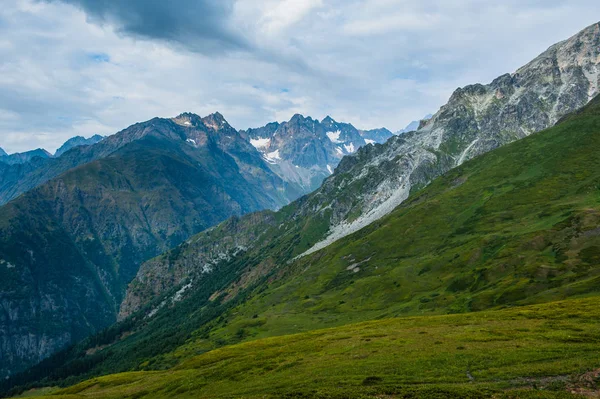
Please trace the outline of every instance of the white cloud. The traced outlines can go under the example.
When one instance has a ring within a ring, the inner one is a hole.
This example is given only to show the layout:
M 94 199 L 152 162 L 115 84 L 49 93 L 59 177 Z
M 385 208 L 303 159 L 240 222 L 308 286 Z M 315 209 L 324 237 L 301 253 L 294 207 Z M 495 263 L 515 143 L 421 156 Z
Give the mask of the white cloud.
M 323 4 L 323 0 L 282 0 L 280 1 L 271 1 L 263 2 L 262 7 L 262 15 L 259 20 L 259 24 L 264 32 L 271 34 L 275 34 L 279 33 L 283 30 L 289 28 L 300 21 L 310 12 L 317 8 L 320 8 Z
M 288 120 L 295 112 L 319 118 L 329 114 L 337 120 L 350 122 L 362 128 L 386 126 L 391 130 L 402 128 L 410 121 L 437 110 L 457 87 L 476 82 L 488 82 L 500 74 L 513 71 L 559 40 L 565 39 L 596 20 L 600 14 L 600 2 L 585 0 L 562 1 L 508 0 L 500 3 L 489 0 L 305 0 L 236 1 L 225 24 L 246 46 L 246 50 L 195 51 L 193 31 L 177 41 L 130 34 L 109 24 L 98 25 L 80 9 L 54 0 L 50 3 L 31 0 L 9 0 L 0 10 L 0 146 L 10 152 L 43 146 L 52 151 L 73 135 L 111 134 L 133 123 L 157 116 L 172 116 L 184 111 L 206 114 L 220 110 L 233 126 L 240 128 L 256 127 L 273 120 Z

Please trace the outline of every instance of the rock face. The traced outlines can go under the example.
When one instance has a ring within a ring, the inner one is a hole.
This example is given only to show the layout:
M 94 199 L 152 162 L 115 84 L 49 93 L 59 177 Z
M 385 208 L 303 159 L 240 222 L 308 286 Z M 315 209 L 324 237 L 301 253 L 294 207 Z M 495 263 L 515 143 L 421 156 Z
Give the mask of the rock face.
M 368 151 L 349 159 L 334 179 L 340 179 L 337 183 L 327 182 L 342 187 L 351 187 L 355 185 L 366 188 L 354 193 L 360 197 L 358 204 L 349 208 L 333 206 L 339 216 L 333 219 L 328 236 L 312 248 L 309 253 L 319 249 L 350 233 L 354 232 L 391 211 L 407 197 L 409 189 L 422 187 L 436 177 L 473 157 L 553 125 L 563 116 L 584 106 L 599 92 L 600 66 L 600 23 L 591 26 L 571 38 L 552 47 L 515 73 L 501 76 L 488 85 L 475 84 L 455 91 L 448 103 L 444 106 L 416 132 L 403 134 L 400 138 L 389 140 L 381 151 Z M 359 215 L 353 221 L 351 215 Z
M 77 136 L 72 138 L 68 140 L 55 152 L 54 157 L 60 157 L 64 153 L 73 148 L 80 146 L 87 146 L 95 144 L 99 142 L 105 138 L 104 136 L 95 135 L 87 139 L 81 136 Z
M 310 192 L 319 187 L 325 177 L 330 176 L 342 158 L 346 155 L 352 154 L 367 143 L 358 130 L 350 124 L 337 122 L 330 117 L 326 117 L 321 121 L 295 114 L 289 122 L 280 123 L 271 123 L 263 127 L 240 132 L 244 137 L 263 154 L 263 158 L 269 165 L 271 169 L 283 179 L 300 187 L 306 193 Z
M 393 137 L 384 144 L 365 146 L 351 156 L 343 157 L 334 174 L 325 180 L 321 187 L 268 218 L 245 219 L 227 232 L 229 225 L 218 226 L 223 231 L 216 237 L 228 236 L 237 238 L 219 249 L 224 253 L 231 253 L 242 239 L 247 251 L 258 251 L 262 248 L 281 248 L 280 262 L 287 262 L 294 258 L 315 252 L 383 217 L 404 201 L 412 191 L 423 187 L 435 178 L 473 157 L 553 125 L 563 116 L 587 104 L 599 90 L 600 66 L 600 24 L 594 24 L 568 40 L 555 45 L 515 73 L 502 76 L 487 85 L 478 84 L 459 89 L 452 95 L 448 103 L 418 130 Z M 162 258 L 142 265 L 127 295 L 127 304 L 123 309 L 127 315 L 138 309 L 134 304 L 142 304 L 189 278 L 198 278 L 199 270 L 203 270 L 203 263 L 194 263 L 193 258 L 210 259 L 213 253 L 205 250 L 215 246 L 208 232 L 201 234 L 185 247 L 185 256 Z M 253 137 L 265 137 L 278 131 L 280 126 L 274 124 L 264 127 L 266 131 Z M 167 277 L 172 269 L 178 270 L 176 278 Z M 252 231 L 260 231 L 264 234 L 258 239 L 252 235 Z M 163 286 L 160 282 L 165 277 L 169 282 Z M 309 120 L 309 127 L 317 122 Z
M 74 148 L 59 159 L 91 154 L 97 159 L 74 168 L 24 194 L 0 208 L 0 373 L 2 377 L 27 367 L 69 344 L 115 322 L 128 282 L 134 278 L 141 263 L 179 244 L 194 234 L 230 217 L 268 208 L 279 208 L 298 195 L 264 163 L 259 152 L 245 140 L 218 114 L 202 118 L 192 114 L 183 114 L 173 119 L 156 119 L 135 125 L 94 145 Z
M 0 157 L 6 156 L 8 155 L 1 147 L 0 150 Z

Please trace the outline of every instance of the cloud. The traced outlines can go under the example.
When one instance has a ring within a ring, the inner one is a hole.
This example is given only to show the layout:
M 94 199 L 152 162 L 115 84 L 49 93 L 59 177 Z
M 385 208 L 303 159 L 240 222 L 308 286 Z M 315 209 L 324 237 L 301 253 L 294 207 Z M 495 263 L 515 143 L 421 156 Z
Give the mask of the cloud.
M 247 48 L 249 44 L 229 23 L 229 18 L 232 12 L 233 0 L 114 0 L 44 0 L 50 2 L 61 2 L 77 6 L 84 10 L 88 17 L 90 22 L 100 25 L 111 25 L 118 33 L 146 39 L 155 39 L 176 43 L 194 51 L 209 53 L 218 53 L 229 50 L 237 50 Z
M 136 122 L 157 116 L 169 117 L 188 110 L 202 115 L 219 111 L 237 128 L 257 127 L 273 120 L 289 119 L 295 112 L 320 118 L 329 115 L 362 128 L 386 126 L 393 131 L 402 128 L 409 122 L 436 111 L 457 87 L 476 82 L 486 83 L 504 73 L 514 71 L 550 46 L 598 20 L 600 2 L 592 0 L 507 0 L 499 3 L 489 0 L 228 0 L 220 1 L 7 0 L 0 9 L 0 146 L 11 152 L 43 146 L 52 151 L 73 135 L 112 134 Z
M 308 14 L 316 8 L 320 8 L 323 4 L 323 0 L 282 0 L 263 3 L 263 13 L 260 22 L 263 26 L 263 31 L 272 34 L 276 34 L 292 26 L 302 20 Z

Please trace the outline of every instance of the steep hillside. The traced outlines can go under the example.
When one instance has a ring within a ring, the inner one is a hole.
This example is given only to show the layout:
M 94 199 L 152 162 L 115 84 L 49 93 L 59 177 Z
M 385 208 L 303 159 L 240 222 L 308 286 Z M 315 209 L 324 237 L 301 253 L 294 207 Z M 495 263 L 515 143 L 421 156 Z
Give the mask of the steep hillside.
M 192 115 L 184 115 L 173 121 L 156 119 L 133 127 L 98 144 L 103 146 L 119 139 L 125 141 L 110 155 L 75 168 L 24 194 L 0 208 L 0 301 L 3 311 L 0 320 L 0 371 L 4 375 L 13 373 L 35 363 L 71 342 L 78 340 L 114 322 L 128 282 L 134 277 L 141 263 L 175 246 L 194 234 L 230 217 L 268 208 L 276 208 L 289 201 L 286 185 L 264 165 L 258 152 L 244 140 L 218 114 L 202 119 Z M 68 157 L 85 150 L 102 151 L 92 147 L 76 147 L 63 156 Z
M 34 380 L 73 382 L 84 377 L 119 371 L 160 369 L 174 366 L 189 357 L 228 344 L 369 320 L 412 315 L 472 312 L 598 294 L 600 237 L 597 226 L 600 222 L 600 157 L 596 150 L 600 144 L 600 97 L 581 111 L 564 119 L 555 127 L 503 147 L 457 167 L 417 193 L 382 220 L 311 255 L 294 259 L 298 247 L 320 226 L 298 221 L 284 222 L 293 206 L 253 215 L 261 225 L 244 238 L 232 232 L 247 228 L 247 218 L 228 222 L 199 235 L 152 262 L 168 265 L 166 271 L 191 266 L 200 248 L 213 250 L 214 258 L 200 258 L 195 269 L 184 282 L 142 307 L 140 311 L 108 330 L 14 379 L 12 385 Z M 211 236 L 225 247 L 238 247 L 232 253 L 209 245 Z M 570 366 L 551 373 L 572 372 Z M 256 242 L 257 246 L 247 247 L 245 242 Z
M 596 23 L 569 39 L 553 46 L 534 60 L 514 73 L 501 76 L 488 85 L 477 84 L 457 90 L 446 104 L 425 124 L 417 132 L 404 134 L 399 138 L 390 140 L 381 152 L 357 158 L 355 165 L 347 169 L 348 176 L 338 175 L 336 186 L 362 187 L 360 191 L 347 191 L 346 196 L 352 198 L 353 202 L 334 206 L 340 216 L 330 221 L 330 229 L 326 237 L 311 250 L 317 250 L 387 214 L 406 198 L 402 191 L 422 187 L 436 177 L 471 158 L 553 125 L 563 116 L 580 108 L 600 92 L 600 23 Z M 359 201 L 354 201 L 357 195 L 361 195 Z
M 190 257 L 211 258 L 235 252 L 238 244 L 250 251 L 261 251 L 266 247 L 272 247 L 272 239 L 285 240 L 285 262 L 296 256 L 309 255 L 366 226 L 386 215 L 408 198 L 409 194 L 423 188 L 433 179 L 474 156 L 508 143 L 540 129 L 551 126 L 562 116 L 583 106 L 598 89 L 596 81 L 600 75 L 587 72 L 600 69 L 600 24 L 595 24 L 568 40 L 554 46 L 515 74 L 501 77 L 488 86 L 476 85 L 458 90 L 441 110 L 418 131 L 395 136 L 382 145 L 372 145 L 361 148 L 354 155 L 343 158 L 333 175 L 325 180 L 319 189 L 285 208 L 273 217 L 277 226 L 282 225 L 286 228 L 273 232 L 270 218 L 266 223 L 254 216 L 241 224 L 255 231 L 267 231 L 257 240 L 243 238 L 253 236 L 243 230 L 234 230 L 227 233 L 236 239 L 223 241 L 220 235 L 213 244 L 210 237 L 202 238 L 202 244 L 196 249 L 190 249 Z M 181 284 L 186 277 L 195 274 L 202 263 L 187 262 L 184 266 L 174 266 L 178 271 L 175 278 L 169 272 L 172 262 L 151 262 L 142 267 L 128 294 L 122 309 L 122 316 L 130 314 L 169 287 L 174 280 Z M 271 123 L 268 130 L 275 133 L 280 127 Z M 203 253 L 205 247 L 220 249 L 216 252 Z M 541 106 L 542 98 L 546 105 Z

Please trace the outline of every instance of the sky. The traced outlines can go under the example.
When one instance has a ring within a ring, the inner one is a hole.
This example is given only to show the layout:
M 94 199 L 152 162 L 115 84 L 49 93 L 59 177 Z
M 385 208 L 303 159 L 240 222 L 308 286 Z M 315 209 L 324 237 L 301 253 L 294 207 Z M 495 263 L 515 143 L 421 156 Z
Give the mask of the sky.
M 132 124 L 156 117 L 172 117 L 187 111 L 203 115 L 219 111 L 237 129 L 262 126 L 269 122 L 288 120 L 296 113 L 321 119 L 327 115 L 364 129 L 384 126 L 394 131 L 429 113 L 435 113 L 456 88 L 475 83 L 487 83 L 503 73 L 513 72 L 553 44 L 600 20 L 600 1 L 588 0 L 302 0 L 3 0 L 0 10 L 0 146 L 10 153 L 42 147 L 52 152 L 71 136 L 111 135 Z

